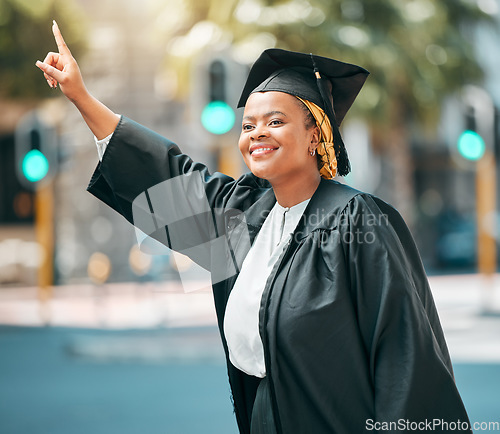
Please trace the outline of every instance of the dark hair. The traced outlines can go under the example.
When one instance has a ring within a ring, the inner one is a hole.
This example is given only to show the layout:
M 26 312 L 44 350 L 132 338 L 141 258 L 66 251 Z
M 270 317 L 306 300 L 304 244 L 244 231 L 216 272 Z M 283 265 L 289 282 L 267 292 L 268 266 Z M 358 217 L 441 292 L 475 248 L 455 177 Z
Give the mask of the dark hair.
M 302 109 L 304 113 L 305 119 L 305 125 L 307 129 L 314 127 L 316 125 L 316 121 L 314 117 L 311 112 L 305 104 L 297 98 L 296 99 Z

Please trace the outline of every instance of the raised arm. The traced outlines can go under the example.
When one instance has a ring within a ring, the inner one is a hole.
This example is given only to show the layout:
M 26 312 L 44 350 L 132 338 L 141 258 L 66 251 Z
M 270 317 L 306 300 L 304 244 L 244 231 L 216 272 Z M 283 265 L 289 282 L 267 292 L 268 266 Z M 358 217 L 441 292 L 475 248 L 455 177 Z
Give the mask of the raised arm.
M 58 48 L 58 52 L 49 52 L 43 62 L 37 61 L 36 66 L 42 70 L 48 83 L 52 88 L 56 88 L 58 84 L 64 95 L 77 107 L 86 123 L 93 133 L 99 139 L 103 139 L 114 131 L 119 121 L 120 117 L 90 94 L 85 85 L 78 65 L 67 46 L 56 22 L 54 20 L 52 29 Z

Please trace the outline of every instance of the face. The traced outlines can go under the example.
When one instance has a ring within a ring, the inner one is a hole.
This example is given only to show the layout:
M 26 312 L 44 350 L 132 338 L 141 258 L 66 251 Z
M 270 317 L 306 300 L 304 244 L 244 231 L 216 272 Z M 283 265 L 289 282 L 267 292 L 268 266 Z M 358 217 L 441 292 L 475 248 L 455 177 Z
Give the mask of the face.
M 239 141 L 239 148 L 248 167 L 254 175 L 267 180 L 273 185 L 292 179 L 300 179 L 304 176 L 318 176 L 317 159 L 309 154 L 310 150 L 315 149 L 318 144 L 318 127 L 306 127 L 306 117 L 300 101 L 294 96 L 280 92 L 268 91 L 270 92 L 257 92 L 250 95 L 245 106 L 241 133 Z

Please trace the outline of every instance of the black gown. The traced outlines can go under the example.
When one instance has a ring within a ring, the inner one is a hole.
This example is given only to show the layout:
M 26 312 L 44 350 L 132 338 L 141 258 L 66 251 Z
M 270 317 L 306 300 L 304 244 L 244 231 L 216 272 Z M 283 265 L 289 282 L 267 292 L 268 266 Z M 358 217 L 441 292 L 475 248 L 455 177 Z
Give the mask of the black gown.
M 177 250 L 190 253 L 194 260 L 217 275 L 213 282 L 213 292 L 220 333 L 225 351 L 235 413 L 240 433 L 325 433 L 404 432 L 420 425 L 418 431 L 428 430 L 432 423 L 435 432 L 445 432 L 443 423 L 468 423 L 468 418 L 455 384 L 450 359 L 437 313 L 420 258 L 410 233 L 397 211 L 381 200 L 332 180 L 322 179 L 291 239 L 267 280 L 259 313 L 259 329 L 263 344 L 267 375 L 264 381 L 243 373 L 230 363 L 223 328 L 224 311 L 241 263 L 276 200 L 270 184 L 249 173 L 236 180 L 221 173 L 210 174 L 204 165 L 194 162 L 168 140 L 123 116 L 90 182 L 88 190 L 148 234 Z M 157 189 L 164 181 L 192 175 L 199 181 L 181 198 L 167 188 Z M 162 214 L 183 206 L 192 209 L 192 216 L 184 220 Z M 224 243 L 206 242 L 222 236 Z

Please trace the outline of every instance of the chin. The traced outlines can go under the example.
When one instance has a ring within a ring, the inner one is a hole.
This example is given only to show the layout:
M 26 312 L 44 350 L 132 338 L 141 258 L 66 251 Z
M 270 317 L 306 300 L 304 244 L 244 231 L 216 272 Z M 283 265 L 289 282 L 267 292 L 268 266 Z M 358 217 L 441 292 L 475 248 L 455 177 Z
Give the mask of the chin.
M 265 165 L 259 164 L 251 164 L 249 167 L 252 174 L 259 178 L 263 179 L 270 180 L 274 171 L 273 171 L 272 167 L 265 167 Z
M 264 170 L 255 169 L 251 169 L 252 174 L 257 177 L 262 179 L 269 180 L 269 172 Z

